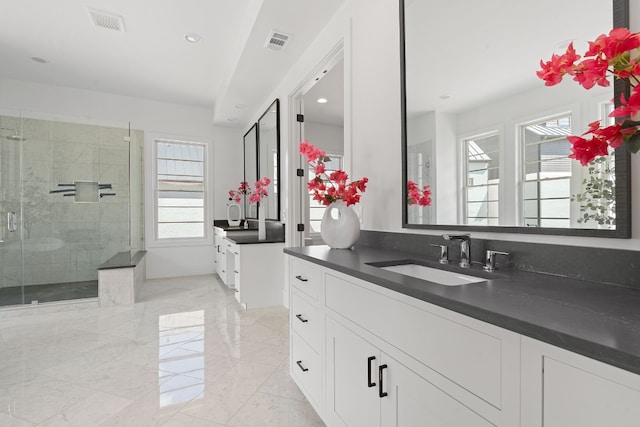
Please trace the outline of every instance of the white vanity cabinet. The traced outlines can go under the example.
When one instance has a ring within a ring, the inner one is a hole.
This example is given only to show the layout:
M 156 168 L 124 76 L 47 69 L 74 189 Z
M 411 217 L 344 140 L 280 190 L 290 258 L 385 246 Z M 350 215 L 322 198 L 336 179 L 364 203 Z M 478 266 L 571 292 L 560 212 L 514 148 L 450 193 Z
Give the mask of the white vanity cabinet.
M 636 427 L 640 425 L 640 376 L 589 358 L 522 336 L 522 427 L 600 427 L 604 426 L 627 427 Z
M 322 416 L 323 410 L 323 373 L 321 356 L 324 343 L 324 317 L 321 306 L 320 297 L 322 274 L 321 268 L 313 264 L 289 256 L 290 322 L 291 330 L 290 355 L 291 359 L 290 372 L 296 382 L 316 411 Z
M 216 272 L 222 281 L 229 287 L 233 287 L 233 270 L 229 268 L 227 256 L 228 242 L 225 238 L 225 233 L 223 229 L 218 227 L 214 227 L 214 244 L 216 251 Z
M 294 380 L 328 426 L 344 426 L 515 427 L 640 427 L 640 375 L 635 374 L 411 297 L 296 257 L 288 256 L 291 312 L 291 373 Z
M 261 243 L 239 244 L 228 241 L 227 252 L 227 262 L 233 278 L 236 299 L 246 309 L 250 309 L 262 307 L 283 305 L 283 289 L 284 285 L 283 262 L 283 243 Z
M 513 426 L 519 424 L 518 399 L 519 336 L 515 334 L 343 274 L 290 256 L 291 316 L 291 375 L 328 426 Z M 321 319 L 317 328 L 303 327 L 297 316 L 301 312 Z M 321 362 L 316 368 L 302 357 L 310 350 Z M 309 381 L 313 367 L 320 372 L 320 380 Z M 308 371 L 304 371 L 297 365 L 300 361 Z
M 326 320 L 326 347 L 325 352 L 326 386 L 325 413 L 328 425 L 349 426 L 359 425 L 388 426 L 513 426 L 519 423 L 518 394 L 519 335 L 513 333 L 334 271 L 326 271 L 324 276 Z M 367 423 L 358 423 L 365 418 Z
M 419 426 L 442 427 L 446 426 L 489 427 L 494 425 L 400 362 L 382 351 L 345 326 L 327 317 L 327 350 L 328 360 L 332 360 L 327 366 L 327 385 L 328 395 L 326 413 L 328 425 L 351 426 Z

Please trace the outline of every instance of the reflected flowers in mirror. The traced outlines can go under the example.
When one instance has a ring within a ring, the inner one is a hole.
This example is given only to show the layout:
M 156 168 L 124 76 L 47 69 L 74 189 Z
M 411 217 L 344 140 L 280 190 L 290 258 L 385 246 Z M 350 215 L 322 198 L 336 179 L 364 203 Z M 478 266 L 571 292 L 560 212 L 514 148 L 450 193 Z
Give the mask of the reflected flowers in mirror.
M 249 196 L 249 202 L 253 204 L 258 203 L 264 198 L 268 196 L 267 186 L 271 183 L 271 179 L 265 176 L 254 183 L 254 189 L 245 181 L 241 181 L 239 187 L 236 189 L 229 190 L 229 199 L 239 203 L 243 196 Z
M 545 85 L 552 86 L 560 83 L 565 75 L 570 75 L 579 84 L 587 90 L 597 86 L 610 86 L 609 77 L 612 76 L 627 83 L 630 87 L 631 93 L 627 100 L 622 93 L 619 106 L 608 115 L 618 119 L 616 124 L 604 127 L 599 120 L 589 124 L 589 129 L 580 136 L 568 136 L 568 140 L 572 145 L 570 157 L 579 161 L 584 167 L 597 157 L 609 155 L 609 149 L 616 149 L 626 142 L 628 151 L 635 154 L 640 148 L 640 121 L 633 120 L 640 110 L 640 68 L 640 33 L 631 33 L 627 28 L 614 28 L 607 35 L 603 34 L 597 37 L 595 41 L 589 42 L 589 49 L 581 56 L 577 54 L 571 42 L 563 55 L 554 54 L 548 62 L 540 61 L 541 70 L 537 71 L 537 76 L 545 81 Z
M 408 193 L 407 198 L 407 205 L 418 205 L 423 207 L 430 206 L 432 201 L 431 197 L 431 188 L 427 185 L 423 186 L 422 191 L 414 181 L 408 180 L 407 185 L 407 189 Z

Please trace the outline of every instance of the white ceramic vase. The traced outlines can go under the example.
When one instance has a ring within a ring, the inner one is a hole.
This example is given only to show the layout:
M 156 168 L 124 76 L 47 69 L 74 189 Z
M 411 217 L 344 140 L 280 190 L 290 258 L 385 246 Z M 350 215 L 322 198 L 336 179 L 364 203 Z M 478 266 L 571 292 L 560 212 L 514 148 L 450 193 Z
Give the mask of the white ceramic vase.
M 259 202 L 258 211 L 258 239 L 261 240 L 266 240 L 266 232 L 265 215 L 265 211 L 264 204 L 260 203 Z
M 352 247 L 358 239 L 360 234 L 360 224 L 359 219 L 355 211 L 349 207 L 342 200 L 338 200 L 327 207 L 324 213 L 321 224 L 321 236 L 325 243 L 332 248 L 339 249 L 347 249 Z
M 242 218 L 241 208 L 240 204 L 233 202 L 227 203 L 227 221 L 229 226 L 234 227 L 239 226 Z

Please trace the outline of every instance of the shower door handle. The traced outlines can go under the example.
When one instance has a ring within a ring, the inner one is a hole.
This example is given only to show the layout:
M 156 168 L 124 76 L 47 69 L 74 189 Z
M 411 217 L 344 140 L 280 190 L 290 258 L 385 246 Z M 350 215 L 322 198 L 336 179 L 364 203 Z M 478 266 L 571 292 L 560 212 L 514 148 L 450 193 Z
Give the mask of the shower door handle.
M 7 227 L 9 232 L 13 232 L 17 231 L 17 217 L 15 212 L 8 212 L 7 215 Z

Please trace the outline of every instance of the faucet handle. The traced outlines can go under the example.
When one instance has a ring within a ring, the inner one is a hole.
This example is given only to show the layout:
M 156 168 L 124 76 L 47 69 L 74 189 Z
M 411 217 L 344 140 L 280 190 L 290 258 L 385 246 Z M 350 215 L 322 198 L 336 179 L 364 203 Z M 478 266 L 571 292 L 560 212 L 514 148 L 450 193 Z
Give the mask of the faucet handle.
M 507 257 L 511 254 L 504 252 L 491 250 L 487 250 L 486 252 L 485 265 L 483 266 L 483 270 L 488 272 L 492 272 L 495 271 L 495 259 L 496 255 L 501 255 Z
M 448 246 L 446 245 L 431 244 L 430 246 L 436 247 L 440 248 L 440 252 L 439 263 L 443 264 L 447 264 L 449 263 L 448 254 Z

